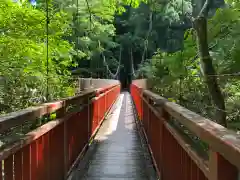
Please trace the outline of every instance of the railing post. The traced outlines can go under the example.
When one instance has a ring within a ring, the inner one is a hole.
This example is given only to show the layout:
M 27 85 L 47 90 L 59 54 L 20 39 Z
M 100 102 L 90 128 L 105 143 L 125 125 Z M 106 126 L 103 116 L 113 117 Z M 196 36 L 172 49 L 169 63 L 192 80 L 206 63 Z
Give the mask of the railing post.
M 91 121 L 91 99 L 89 96 L 87 99 L 88 103 L 87 101 L 88 105 L 87 104 L 88 113 L 87 119 L 88 127 L 88 141 L 90 139 L 92 131 L 92 128 L 90 124 L 93 123 L 89 121 Z
M 164 149 L 164 143 L 165 143 L 170 140 L 166 138 L 164 134 L 165 134 L 166 128 L 164 124 L 164 121 L 168 121 L 169 119 L 169 115 L 164 108 L 164 104 L 165 103 L 161 102 L 157 104 L 157 108 L 156 108 L 160 114 L 160 118 L 159 121 L 161 121 L 160 124 L 159 132 L 160 140 L 159 161 L 159 163 L 160 177 L 161 175 L 160 179 L 162 179 L 164 178 L 164 174 L 166 171 L 166 169 L 164 169 L 164 164 L 166 163 L 165 158 L 167 158 Z
M 68 140 L 67 133 L 67 121 L 64 121 L 64 133 L 63 131 L 64 135 L 64 179 L 67 179 L 68 171 L 68 147 L 67 138 Z M 63 115 L 65 114 L 67 110 L 66 107 L 67 109 L 65 102 L 64 102 L 62 111 L 61 112 L 62 116 Z
M 224 158 L 223 156 L 216 152 L 210 149 L 209 152 L 209 180 L 238 180 L 238 169 Z
M 64 179 L 67 179 L 68 171 L 68 154 L 67 150 L 68 152 L 67 135 L 67 121 L 65 121 L 63 122 L 64 128 L 64 132 L 63 132 L 64 137 L 63 141 L 64 145 L 64 158 L 63 156 L 64 160 Z M 65 101 L 63 101 L 62 106 L 62 107 L 58 112 L 57 110 L 56 116 L 57 118 L 61 118 L 65 116 L 67 109 L 67 107 L 65 106 L 67 106 Z
M 150 117 L 149 104 L 148 106 L 149 101 L 149 97 L 145 97 L 146 103 L 147 101 L 147 107 L 146 105 L 145 111 L 147 115 L 146 120 L 146 124 L 145 129 L 147 137 L 147 143 L 151 142 L 150 141 L 149 136 L 149 125 Z
M 68 169 L 68 154 L 67 150 L 68 152 L 68 148 L 67 145 L 68 147 L 67 138 L 67 123 L 68 122 L 64 121 L 64 175 L 65 179 L 67 179 Z
M 140 114 L 139 118 L 142 122 L 143 116 L 142 118 L 143 114 L 143 106 L 142 108 L 143 100 L 143 88 L 140 88 L 139 91 L 140 91 L 139 94 L 139 104 L 140 102 L 139 107 L 140 105 L 139 109 L 140 113 L 138 114 Z

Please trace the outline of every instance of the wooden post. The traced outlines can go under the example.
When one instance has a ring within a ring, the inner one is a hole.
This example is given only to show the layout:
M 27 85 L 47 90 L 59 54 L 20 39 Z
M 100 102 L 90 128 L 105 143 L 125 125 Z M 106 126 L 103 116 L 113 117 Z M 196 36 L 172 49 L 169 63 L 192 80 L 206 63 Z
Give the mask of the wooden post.
M 88 140 L 89 140 L 92 134 L 92 127 L 91 122 L 92 124 L 91 119 L 92 115 L 91 114 L 91 103 L 92 105 L 91 101 L 91 97 L 88 97 L 87 100 L 87 109 L 88 113 L 87 117 L 88 129 Z
M 68 154 L 67 150 L 68 152 L 67 136 L 67 120 L 68 119 L 64 120 L 63 125 L 64 123 L 64 137 L 63 142 L 64 140 L 63 144 L 64 142 L 64 178 L 67 179 L 68 171 Z M 65 115 L 67 110 L 66 103 L 67 102 L 63 101 L 62 108 L 58 110 L 56 114 L 57 118 L 64 118 Z
M 150 111 L 148 103 L 149 105 L 149 98 L 147 95 L 146 99 L 147 103 L 147 108 L 145 110 L 147 113 L 147 126 L 145 130 L 146 131 L 148 142 L 147 140 L 148 144 L 150 141 L 149 136 L 148 138 L 149 134 L 150 120 Z
M 210 149 L 209 152 L 209 180 L 238 180 L 238 169 L 228 161 L 220 154 L 218 152 L 214 152 L 214 151 Z
M 3 171 L 2 173 L 3 162 L 1 161 L 0 161 L 0 180 L 2 180 L 2 175 Z

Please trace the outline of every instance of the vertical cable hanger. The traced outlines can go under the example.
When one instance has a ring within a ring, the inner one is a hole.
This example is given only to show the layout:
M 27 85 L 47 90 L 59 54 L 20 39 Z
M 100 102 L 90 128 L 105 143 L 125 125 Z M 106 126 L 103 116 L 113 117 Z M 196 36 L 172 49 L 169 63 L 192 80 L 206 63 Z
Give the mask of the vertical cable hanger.
M 99 78 L 99 72 L 100 74 L 99 70 L 100 72 L 99 67 L 99 61 L 97 59 L 97 78 Z
M 130 53 L 131 67 L 131 75 L 135 76 L 133 77 L 136 78 L 136 76 L 134 68 L 133 56 L 132 51 L 132 45 L 130 49 Z
M 104 58 L 103 61 L 103 67 L 106 67 L 104 69 L 106 70 L 104 71 L 106 75 L 106 79 L 108 79 L 109 78 L 107 66 L 104 65 Z
M 108 73 L 107 67 L 105 66 L 104 65 L 106 72 L 105 71 L 106 75 L 107 80 L 109 78 Z M 103 64 L 104 64 L 104 63 L 103 62 Z
M 183 90 L 182 86 L 183 80 L 183 76 L 184 75 L 180 74 L 179 81 L 179 104 L 181 105 L 182 104 L 183 96 L 182 90 Z M 183 63 L 183 48 L 181 51 L 181 60 Z
M 89 15 L 89 21 L 90 25 L 89 23 L 90 31 L 91 33 L 92 30 L 92 23 L 93 25 L 92 18 L 92 14 L 89 2 L 87 1 L 89 0 L 85 0 L 86 6 L 87 4 L 87 8 Z M 92 62 L 92 58 L 90 56 L 90 70 L 91 68 Z M 90 75 L 91 73 L 91 79 L 93 75 L 92 70 L 91 69 Z
M 121 64 L 122 54 L 122 47 L 120 43 L 120 48 L 119 61 L 119 68 L 121 68 Z M 122 69 L 119 69 L 118 80 L 120 80 L 121 70 Z
M 46 101 L 49 101 L 49 49 L 48 51 L 49 45 L 49 7 L 48 0 L 45 0 L 46 6 L 46 35 L 47 33 L 46 40 L 46 53 L 47 69 L 47 84 L 46 97 Z
M 181 106 L 183 98 L 182 89 L 182 84 L 183 78 L 182 73 L 179 78 L 180 78 L 179 81 L 179 92 L 180 90 L 179 94 L 180 92 L 179 97 L 179 102 Z M 184 37 L 183 39 L 183 47 L 181 49 L 181 62 L 183 62 L 183 58 L 184 44 Z M 182 12 L 181 17 L 183 22 L 184 17 L 183 6 L 183 0 L 182 1 Z
M 118 66 L 117 70 L 115 74 L 112 73 L 110 69 L 108 64 L 107 64 L 105 56 L 103 52 L 100 52 L 101 55 L 103 59 L 103 62 L 107 70 L 107 71 L 112 79 L 115 79 L 119 73 L 120 69 L 121 61 L 121 49 L 120 51 Z M 101 48 L 101 43 L 98 39 L 99 49 Z M 121 48 L 121 46 L 119 47 Z
M 76 13 L 77 23 L 77 27 L 75 27 L 76 40 L 76 44 L 77 48 L 76 47 L 77 51 L 77 57 L 79 57 L 79 48 L 78 50 L 79 46 L 79 39 L 78 35 L 79 35 L 78 31 L 79 25 L 79 0 L 77 0 L 77 8 Z
M 77 22 L 74 26 L 76 27 L 74 27 L 75 31 L 75 37 L 76 39 L 75 40 L 77 52 L 77 58 L 79 61 L 79 30 L 78 29 L 80 24 L 79 21 L 79 0 L 77 0 L 76 5 L 77 5 L 76 14 L 76 18 Z
M 72 14 L 72 18 L 73 24 L 72 30 L 74 29 L 75 44 L 75 48 L 77 51 L 77 55 L 76 59 L 78 62 L 79 54 L 79 48 L 78 50 L 79 46 L 78 31 L 77 31 L 79 24 L 78 18 L 79 20 L 78 11 L 78 0 L 75 2 L 77 3 L 76 6 L 77 6 L 76 11 Z M 75 4 L 74 0 L 72 0 L 72 7 L 73 5 L 74 4 Z M 79 80 L 79 77 L 78 78 Z

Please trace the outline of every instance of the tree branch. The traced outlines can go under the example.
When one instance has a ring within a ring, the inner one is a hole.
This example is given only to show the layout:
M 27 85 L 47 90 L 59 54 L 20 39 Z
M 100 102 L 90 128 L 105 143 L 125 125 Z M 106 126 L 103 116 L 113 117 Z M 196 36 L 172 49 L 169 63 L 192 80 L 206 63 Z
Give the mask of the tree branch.
M 184 39 L 185 41 L 188 37 L 190 33 L 191 32 L 187 31 L 184 37 Z
M 92 15 L 90 7 L 88 0 L 85 0 L 86 4 L 87 4 L 87 8 L 89 12 L 89 16 L 90 26 L 90 31 L 91 29 L 91 24 L 93 23 L 92 20 Z
M 193 64 L 198 58 L 199 56 L 199 54 L 198 52 L 192 60 L 191 60 Z M 210 46 L 209 49 L 209 50 L 213 50 L 217 45 L 217 41 L 216 43 Z M 220 38 L 219 39 L 221 40 L 225 38 L 230 32 L 228 32 L 225 34 Z M 213 37 L 216 38 L 221 32 L 218 33 L 218 34 Z
M 198 16 L 199 17 L 207 17 L 209 10 L 209 6 L 212 1 L 213 0 L 205 0 L 205 2 Z

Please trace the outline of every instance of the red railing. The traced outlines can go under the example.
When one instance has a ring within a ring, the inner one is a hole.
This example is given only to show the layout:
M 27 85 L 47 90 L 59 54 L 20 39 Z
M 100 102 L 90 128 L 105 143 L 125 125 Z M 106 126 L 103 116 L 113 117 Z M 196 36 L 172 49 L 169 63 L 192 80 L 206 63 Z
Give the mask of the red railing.
M 75 97 L 52 103 L 43 104 L 42 106 L 31 108 L 5 116 L 0 118 L 0 133 L 16 125 L 19 125 L 24 122 L 32 120 L 55 111 L 57 115 L 57 119 L 49 122 L 34 130 L 12 144 L 10 144 L 0 151 L 0 180 L 62 180 L 66 178 L 78 162 L 82 154 L 84 153 L 88 146 L 90 141 L 95 134 L 97 130 L 111 106 L 117 98 L 120 92 L 120 85 L 120 83 L 96 90 L 83 93 Z
M 155 94 L 148 90 L 143 89 L 136 84 L 131 84 L 131 92 L 137 111 L 138 116 L 141 121 L 143 131 L 151 152 L 155 166 L 156 166 L 161 180 L 227 180 L 238 180 L 239 178 L 238 172 L 240 167 L 240 143 L 239 136 L 235 133 L 217 124 L 190 111 Z M 204 143 L 208 144 L 205 150 L 194 145 Z

